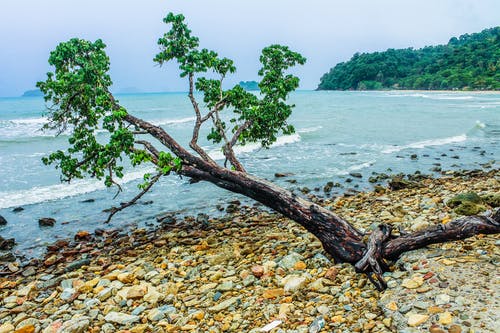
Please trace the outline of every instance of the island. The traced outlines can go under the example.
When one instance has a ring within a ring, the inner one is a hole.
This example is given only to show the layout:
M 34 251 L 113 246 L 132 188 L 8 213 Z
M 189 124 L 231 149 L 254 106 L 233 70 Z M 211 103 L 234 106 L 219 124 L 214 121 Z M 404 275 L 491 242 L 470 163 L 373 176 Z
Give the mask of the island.
M 240 80 L 239 85 L 247 91 L 256 91 L 260 90 L 258 84 L 258 82 L 254 81 L 241 81 Z
M 31 89 L 33 90 L 28 90 L 23 93 L 21 97 L 43 97 L 43 93 L 38 89 Z
M 480 32 L 451 38 L 446 45 L 428 46 L 418 49 L 409 48 L 403 49 L 389 49 L 383 52 L 357 53 L 348 61 L 339 63 L 328 72 L 322 76 L 317 90 L 369 90 L 392 89 L 441 90 L 500 90 L 500 27 L 494 27 Z

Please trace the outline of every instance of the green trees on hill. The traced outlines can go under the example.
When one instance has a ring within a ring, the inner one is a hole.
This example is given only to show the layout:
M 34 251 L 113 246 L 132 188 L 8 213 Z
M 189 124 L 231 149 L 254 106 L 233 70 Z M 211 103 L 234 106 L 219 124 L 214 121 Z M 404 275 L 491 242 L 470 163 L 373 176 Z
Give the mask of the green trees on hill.
M 402 49 L 389 49 L 383 52 L 356 54 L 347 62 L 339 63 L 321 78 L 318 90 L 368 90 L 389 88 L 394 89 L 422 89 L 426 90 L 447 89 L 495 90 L 500 89 L 500 27 L 486 29 L 479 33 L 461 35 L 459 38 L 454 37 L 445 45 L 429 46 L 416 50 L 412 48 Z

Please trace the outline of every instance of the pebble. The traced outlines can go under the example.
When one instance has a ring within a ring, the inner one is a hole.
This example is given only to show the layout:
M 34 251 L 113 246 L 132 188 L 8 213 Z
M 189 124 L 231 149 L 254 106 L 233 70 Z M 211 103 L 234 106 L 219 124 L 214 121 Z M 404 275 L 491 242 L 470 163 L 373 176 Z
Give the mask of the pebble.
M 111 322 L 116 323 L 122 325 L 126 325 L 137 322 L 141 319 L 139 316 L 131 315 L 124 313 L 116 312 L 112 311 L 107 314 L 104 318 L 105 322 Z
M 408 316 L 408 325 L 414 327 L 418 326 L 426 322 L 429 318 L 429 316 L 428 315 L 416 314 L 412 314 Z

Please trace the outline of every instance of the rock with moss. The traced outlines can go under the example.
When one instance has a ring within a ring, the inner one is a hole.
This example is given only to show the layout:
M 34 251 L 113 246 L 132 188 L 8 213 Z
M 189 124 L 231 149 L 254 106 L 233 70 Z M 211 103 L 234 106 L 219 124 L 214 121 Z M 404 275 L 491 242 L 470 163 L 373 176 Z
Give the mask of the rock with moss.
M 487 194 L 482 196 L 481 195 L 482 202 L 492 207 L 493 208 L 500 207 L 500 194 Z
M 483 203 L 490 204 L 487 202 L 475 192 L 468 192 L 459 194 L 447 201 L 446 205 L 449 207 L 454 209 L 454 212 L 460 215 L 467 215 L 465 216 L 476 215 L 488 209 Z
M 446 202 L 447 206 L 451 208 L 455 208 L 462 204 L 467 202 L 475 204 L 479 204 L 483 202 L 481 198 L 477 193 L 473 192 L 469 192 L 467 193 L 462 193 L 455 196 Z
M 461 204 L 455 208 L 454 207 L 454 212 L 460 215 L 465 215 L 467 216 L 476 215 L 486 210 L 487 209 L 484 205 L 478 204 L 474 204 L 476 203 L 466 201 Z

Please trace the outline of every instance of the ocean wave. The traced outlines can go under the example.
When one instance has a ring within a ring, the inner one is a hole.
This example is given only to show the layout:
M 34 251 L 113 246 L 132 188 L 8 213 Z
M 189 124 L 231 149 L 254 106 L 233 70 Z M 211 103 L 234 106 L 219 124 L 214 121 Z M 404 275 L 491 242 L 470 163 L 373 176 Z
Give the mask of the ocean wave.
M 427 99 L 438 100 L 468 100 L 475 99 L 475 97 L 474 96 L 466 95 L 466 96 L 450 94 L 434 94 L 414 93 L 388 93 L 384 96 L 389 97 L 414 97 Z
M 196 118 L 194 117 L 184 117 L 186 118 L 173 119 L 169 118 L 165 119 L 154 120 L 150 121 L 154 124 L 159 126 L 164 125 L 170 125 L 186 123 L 190 122 L 194 122 Z
M 298 130 L 296 131 L 299 133 L 310 133 L 315 132 L 323 128 L 324 127 L 320 125 L 318 126 L 310 127 Z
M 22 206 L 71 197 L 105 189 L 106 187 L 103 182 L 95 179 L 86 179 L 84 180 L 78 180 L 74 181 L 69 184 L 65 183 L 43 186 L 36 187 L 26 190 L 20 190 L 0 192 L 0 209 Z M 123 178 L 117 180 L 118 183 L 123 184 L 142 178 L 145 173 L 153 170 L 143 170 L 141 171 L 136 171 L 125 174 Z
M 56 131 L 50 130 L 42 130 L 42 127 L 48 122 L 48 118 L 44 117 L 39 117 L 37 118 L 25 118 L 5 120 L 0 120 L 0 140 L 6 140 L 21 139 L 25 141 L 31 138 L 48 137 L 52 137 L 56 135 Z M 155 120 L 152 121 L 153 124 L 160 126 L 172 125 L 185 123 L 194 122 L 195 117 L 187 117 L 185 118 L 171 119 L 171 118 Z M 105 133 L 108 131 L 103 129 L 97 129 L 95 133 Z M 68 130 L 59 135 L 69 135 L 71 131 L 69 128 Z
M 271 147 L 277 147 L 293 143 L 298 142 L 302 139 L 299 134 L 295 133 L 295 134 L 277 137 L 277 142 L 273 143 Z M 236 146 L 234 149 L 236 155 L 239 155 L 243 153 L 249 153 L 261 149 L 261 145 L 258 143 L 252 143 L 242 146 Z M 221 160 L 225 159 L 225 157 L 220 149 L 216 149 L 218 150 L 213 150 L 208 153 L 210 157 L 215 160 Z
M 440 146 L 455 143 L 463 142 L 467 140 L 467 135 L 463 134 L 464 135 L 460 135 L 451 137 L 436 139 L 425 140 L 416 142 L 401 146 L 393 146 L 383 149 L 381 153 L 388 154 L 398 152 L 402 150 L 409 149 L 419 149 L 432 146 Z
M 6 139 L 23 138 L 29 137 L 46 136 L 51 136 L 54 134 L 47 132 L 41 130 L 42 126 L 47 122 L 47 118 L 42 117 L 38 118 L 25 118 L 6 120 L 0 120 L 0 138 Z

